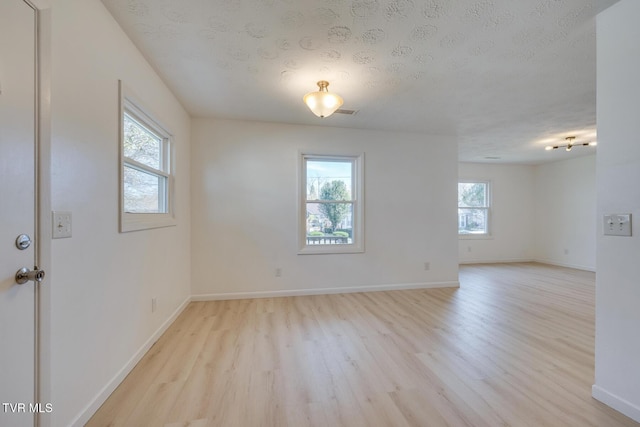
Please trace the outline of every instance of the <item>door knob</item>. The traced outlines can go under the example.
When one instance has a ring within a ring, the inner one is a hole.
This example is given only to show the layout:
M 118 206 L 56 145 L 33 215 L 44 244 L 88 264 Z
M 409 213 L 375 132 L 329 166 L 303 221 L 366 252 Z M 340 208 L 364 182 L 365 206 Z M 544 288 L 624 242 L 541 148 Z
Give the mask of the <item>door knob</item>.
M 33 271 L 29 270 L 28 268 L 24 267 L 17 271 L 15 277 L 16 283 L 23 284 L 29 281 L 41 282 L 45 276 L 45 271 L 41 270 L 36 266 Z

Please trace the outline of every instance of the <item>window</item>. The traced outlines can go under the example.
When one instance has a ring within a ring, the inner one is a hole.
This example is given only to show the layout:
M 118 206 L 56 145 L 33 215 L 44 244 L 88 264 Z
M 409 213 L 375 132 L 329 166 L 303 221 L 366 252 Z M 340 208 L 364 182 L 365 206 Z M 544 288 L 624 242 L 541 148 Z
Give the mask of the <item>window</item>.
M 460 236 L 485 236 L 489 235 L 490 198 L 489 182 L 458 182 L 458 230 Z
M 120 147 L 121 157 L 120 190 L 121 194 L 120 207 L 120 231 L 123 232 L 175 225 L 172 210 L 171 139 L 170 134 L 127 97 L 123 96 L 121 100 L 121 140 Z
M 363 220 L 363 155 L 349 156 L 317 155 L 301 154 L 300 211 L 299 216 L 300 254 L 321 253 L 352 253 L 364 251 Z

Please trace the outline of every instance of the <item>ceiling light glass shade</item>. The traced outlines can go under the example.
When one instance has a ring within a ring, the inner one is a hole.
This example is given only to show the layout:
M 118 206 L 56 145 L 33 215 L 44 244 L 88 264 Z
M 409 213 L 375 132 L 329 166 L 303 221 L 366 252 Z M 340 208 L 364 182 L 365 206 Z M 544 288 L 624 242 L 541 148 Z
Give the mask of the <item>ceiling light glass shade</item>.
M 325 81 L 316 82 L 319 88 L 319 91 L 307 93 L 303 98 L 304 102 L 315 115 L 321 118 L 327 117 L 334 113 L 337 109 L 341 107 L 343 103 L 343 99 L 339 96 L 333 93 L 329 93 L 327 89 L 329 83 Z

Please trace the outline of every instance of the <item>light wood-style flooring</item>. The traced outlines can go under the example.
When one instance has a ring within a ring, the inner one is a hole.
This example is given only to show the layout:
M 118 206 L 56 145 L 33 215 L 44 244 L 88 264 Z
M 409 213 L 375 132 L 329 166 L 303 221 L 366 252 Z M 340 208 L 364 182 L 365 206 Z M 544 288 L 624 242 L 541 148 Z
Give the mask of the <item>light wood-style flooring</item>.
M 639 425 L 590 397 L 594 371 L 594 273 L 530 263 L 461 266 L 459 289 L 433 289 L 191 303 L 87 424 L 91 426 L 235 426 L 242 427 L 265 426 L 475 426 L 587 426 L 610 427 Z

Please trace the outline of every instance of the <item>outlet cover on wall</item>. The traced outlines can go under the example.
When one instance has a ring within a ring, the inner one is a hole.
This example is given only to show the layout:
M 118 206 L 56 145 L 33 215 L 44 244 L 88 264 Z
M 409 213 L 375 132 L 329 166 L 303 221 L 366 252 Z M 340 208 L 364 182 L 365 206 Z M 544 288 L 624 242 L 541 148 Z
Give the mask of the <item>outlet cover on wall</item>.
M 604 235 L 617 236 L 632 236 L 631 214 L 605 214 L 603 219 L 604 219 L 603 229 L 604 231 Z

